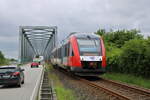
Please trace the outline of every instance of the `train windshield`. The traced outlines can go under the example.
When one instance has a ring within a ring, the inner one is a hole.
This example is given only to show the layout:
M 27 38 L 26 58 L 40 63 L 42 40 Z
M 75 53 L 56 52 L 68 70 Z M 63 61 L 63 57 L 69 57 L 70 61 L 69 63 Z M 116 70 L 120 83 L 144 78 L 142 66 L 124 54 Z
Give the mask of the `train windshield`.
M 77 39 L 77 40 L 79 47 L 80 55 L 83 56 L 99 56 L 100 54 L 100 47 L 101 49 L 100 44 L 100 40 L 98 39 Z

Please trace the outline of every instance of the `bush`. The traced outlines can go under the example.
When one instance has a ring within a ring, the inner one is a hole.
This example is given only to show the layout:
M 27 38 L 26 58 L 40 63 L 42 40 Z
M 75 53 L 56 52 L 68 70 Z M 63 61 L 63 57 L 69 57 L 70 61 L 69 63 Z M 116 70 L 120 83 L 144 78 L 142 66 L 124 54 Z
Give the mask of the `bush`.
M 120 57 L 120 61 L 121 63 L 120 68 L 121 66 L 123 70 L 121 70 L 125 72 L 123 73 L 128 73 L 133 74 L 138 76 L 142 76 L 147 77 L 150 75 L 150 61 L 149 63 L 150 59 L 150 46 L 148 42 L 148 40 L 140 39 L 133 39 L 135 40 L 131 40 L 126 43 L 123 47 L 122 49 L 122 53 Z
M 121 52 L 121 49 L 116 47 L 112 45 L 108 46 L 110 45 L 106 45 L 106 49 L 107 53 L 106 51 L 107 61 L 107 71 L 111 71 L 109 72 L 114 71 L 112 72 L 116 71 L 114 72 L 120 71 L 118 70 L 119 66 L 118 63 Z
M 148 78 L 150 75 L 150 38 L 149 36 L 148 39 L 144 39 L 143 36 L 138 34 L 139 31 L 135 30 L 119 30 L 114 32 L 112 31 L 105 33 L 107 32 L 103 29 L 97 31 L 97 34 L 101 35 L 104 39 L 106 49 L 107 57 L 107 70 L 113 72 L 125 73 Z
M 106 43 L 107 42 L 109 44 L 114 44 L 116 47 L 121 48 L 125 43 L 125 42 L 130 40 L 133 39 L 138 38 L 136 39 L 141 39 L 144 37 L 142 35 L 138 34 L 139 31 L 135 29 L 129 30 L 120 30 L 116 31 L 112 32 L 114 31 L 107 32 L 103 29 L 101 29 L 97 31 L 97 34 L 101 35 L 104 39 Z
M 2 52 L 0 50 L 0 65 L 2 65 L 6 64 L 7 61 L 4 56 Z

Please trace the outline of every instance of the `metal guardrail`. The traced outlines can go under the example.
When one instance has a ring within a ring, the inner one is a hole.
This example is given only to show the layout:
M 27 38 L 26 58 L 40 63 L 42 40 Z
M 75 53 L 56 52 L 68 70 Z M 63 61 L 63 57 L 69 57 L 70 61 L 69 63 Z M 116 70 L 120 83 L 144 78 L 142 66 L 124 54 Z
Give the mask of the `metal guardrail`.
M 49 80 L 48 76 L 48 72 L 44 71 L 44 76 L 43 74 L 42 80 L 40 86 L 39 95 L 38 100 L 57 100 L 55 91 L 53 87 L 53 82 Z

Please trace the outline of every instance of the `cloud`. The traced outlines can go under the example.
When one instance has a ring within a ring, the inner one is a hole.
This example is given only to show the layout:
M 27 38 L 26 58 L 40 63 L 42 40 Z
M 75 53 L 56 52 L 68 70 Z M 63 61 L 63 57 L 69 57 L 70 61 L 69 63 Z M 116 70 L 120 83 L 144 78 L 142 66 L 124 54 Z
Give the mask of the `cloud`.
M 18 43 L 19 41 L 17 36 L 12 37 L 4 36 L 0 36 L 0 51 L 2 51 L 5 55 L 7 57 L 12 58 L 10 57 L 17 58 L 17 57 L 18 53 L 17 55 L 18 51 Z
M 1 49 L 8 55 L 12 57 L 15 55 L 15 57 L 17 57 L 18 47 L 18 41 L 14 40 L 14 38 L 18 38 L 19 30 L 19 26 L 22 25 L 28 26 L 29 25 L 39 25 L 58 26 L 59 41 L 66 37 L 70 32 L 94 32 L 100 28 L 113 29 L 128 29 L 137 28 L 141 30 L 141 32 L 145 33 L 149 33 L 150 29 L 150 25 L 149 24 L 150 20 L 149 7 L 150 1 L 148 0 L 142 0 L 136 1 L 138 0 L 89 0 L 83 1 L 85 0 L 0 0 L 0 45 L 1 43 L 0 48 Z M 10 50 L 13 43 L 13 47 L 14 46 L 12 50 Z M 5 40 L 9 40 L 14 42 L 9 42 Z

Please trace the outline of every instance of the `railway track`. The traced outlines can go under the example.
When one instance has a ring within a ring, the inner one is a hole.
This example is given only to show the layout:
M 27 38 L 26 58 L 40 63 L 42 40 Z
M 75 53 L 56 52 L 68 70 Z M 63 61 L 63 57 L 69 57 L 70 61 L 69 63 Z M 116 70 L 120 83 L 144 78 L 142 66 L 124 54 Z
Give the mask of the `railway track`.
M 68 75 L 79 80 L 85 84 L 86 84 L 96 89 L 97 90 L 104 91 L 102 92 L 108 95 L 107 99 L 112 100 L 150 100 L 150 90 L 146 89 L 139 88 L 134 86 L 130 86 L 122 83 L 109 80 L 103 79 L 104 78 L 99 78 L 93 81 L 87 79 L 82 77 L 75 76 L 71 74 Z M 66 71 L 60 70 L 62 72 L 67 75 L 69 74 Z
M 137 94 L 136 97 L 138 98 L 135 100 L 142 99 L 144 100 L 145 97 L 146 100 L 150 100 L 150 89 L 146 89 L 135 86 L 133 86 L 122 83 L 114 81 L 101 78 L 102 80 L 103 81 L 107 83 L 114 85 L 112 86 L 117 86 L 124 89 L 124 90 L 128 90 L 129 92 L 127 93 L 132 92 L 133 92 Z M 98 81 L 98 83 L 99 83 L 99 82 Z M 134 98 L 135 98 L 135 97 L 134 96 Z
M 80 80 L 85 83 L 99 90 L 102 90 L 109 95 L 110 100 L 113 100 L 111 99 L 116 100 L 118 99 L 123 100 L 150 100 L 150 92 L 147 90 L 140 89 L 135 87 L 130 86 L 116 82 L 108 80 L 103 79 L 96 81 L 91 81 L 84 79 L 81 78 Z

